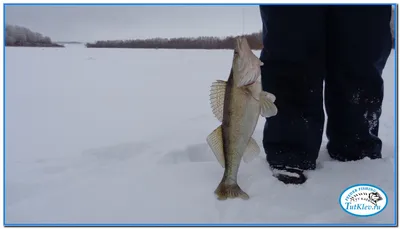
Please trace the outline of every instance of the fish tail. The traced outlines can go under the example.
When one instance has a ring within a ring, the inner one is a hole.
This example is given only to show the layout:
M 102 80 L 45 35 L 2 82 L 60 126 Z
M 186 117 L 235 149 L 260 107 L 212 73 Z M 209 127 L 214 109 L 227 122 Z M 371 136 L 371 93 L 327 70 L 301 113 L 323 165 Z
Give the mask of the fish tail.
M 217 195 L 219 201 L 220 200 L 225 200 L 229 198 L 233 199 L 234 198 L 240 198 L 245 200 L 249 199 L 249 195 L 242 190 L 236 182 L 234 183 L 228 183 L 223 179 L 219 185 L 218 186 L 214 193 Z

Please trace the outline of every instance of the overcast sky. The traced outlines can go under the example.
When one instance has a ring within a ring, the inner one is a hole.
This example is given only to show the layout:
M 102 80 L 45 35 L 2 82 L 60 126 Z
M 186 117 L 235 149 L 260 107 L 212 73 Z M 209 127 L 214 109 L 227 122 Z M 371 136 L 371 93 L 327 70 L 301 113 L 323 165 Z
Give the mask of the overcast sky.
M 6 6 L 6 23 L 16 25 L 24 26 L 35 32 L 38 32 L 45 36 L 49 36 L 54 41 L 72 41 L 91 42 L 96 40 L 142 38 L 157 37 L 208 36 L 221 36 L 242 34 L 244 24 L 244 32 L 249 33 L 261 30 L 261 20 L 258 6 L 153 6 L 134 6 L 129 6 Z

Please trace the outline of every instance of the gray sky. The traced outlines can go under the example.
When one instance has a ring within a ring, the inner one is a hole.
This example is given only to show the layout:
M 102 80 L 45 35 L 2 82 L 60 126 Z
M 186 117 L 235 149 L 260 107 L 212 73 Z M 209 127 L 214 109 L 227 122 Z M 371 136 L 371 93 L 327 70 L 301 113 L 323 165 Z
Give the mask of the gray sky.
M 224 36 L 242 34 L 244 24 L 244 32 L 249 33 L 261 30 L 261 20 L 258 6 L 254 5 L 250 6 L 131 6 L 7 6 L 5 11 L 6 15 L 6 23 L 16 25 L 24 26 L 35 32 L 38 32 L 45 36 L 49 36 L 54 41 L 75 41 L 90 42 L 98 40 L 115 39 L 148 38 L 151 37 L 167 37 L 165 38 L 188 36 Z

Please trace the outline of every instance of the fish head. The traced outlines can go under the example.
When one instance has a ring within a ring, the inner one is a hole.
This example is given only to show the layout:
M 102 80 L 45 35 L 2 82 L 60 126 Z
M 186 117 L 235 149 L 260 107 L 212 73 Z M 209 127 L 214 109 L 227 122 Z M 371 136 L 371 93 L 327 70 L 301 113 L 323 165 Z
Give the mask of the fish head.
M 263 66 L 263 62 L 253 53 L 247 40 L 245 36 L 240 36 L 235 39 L 233 61 L 232 65 L 233 75 L 235 79 L 237 86 L 242 86 L 254 83 L 255 82 L 261 82 L 261 66 Z
M 251 51 L 251 49 L 247 40 L 246 37 L 242 36 L 240 36 L 235 39 L 235 44 L 234 51 L 238 53 L 240 55 L 244 55 L 250 51 Z

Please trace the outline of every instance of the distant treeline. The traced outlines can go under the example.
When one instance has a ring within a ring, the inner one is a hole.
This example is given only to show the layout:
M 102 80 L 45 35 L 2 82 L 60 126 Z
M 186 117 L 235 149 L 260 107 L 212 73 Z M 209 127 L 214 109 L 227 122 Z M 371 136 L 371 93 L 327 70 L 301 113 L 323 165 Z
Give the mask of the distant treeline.
M 174 38 L 170 39 L 164 38 L 142 39 L 126 40 L 116 40 L 98 41 L 94 43 L 87 43 L 86 46 L 88 48 L 128 48 L 157 49 L 233 49 L 234 45 L 235 36 L 230 36 L 225 38 L 213 37 L 182 38 Z M 262 39 L 261 32 L 254 33 L 245 35 L 249 43 L 250 47 L 254 50 L 258 50 L 262 48 Z
M 21 26 L 13 25 L 6 25 L 6 46 L 14 46 L 37 47 L 63 47 L 65 46 L 59 44 L 53 43 L 49 37 L 36 32 L 34 32 L 27 28 Z
M 58 41 L 55 43 L 62 44 L 83 44 L 83 42 L 71 41 Z

